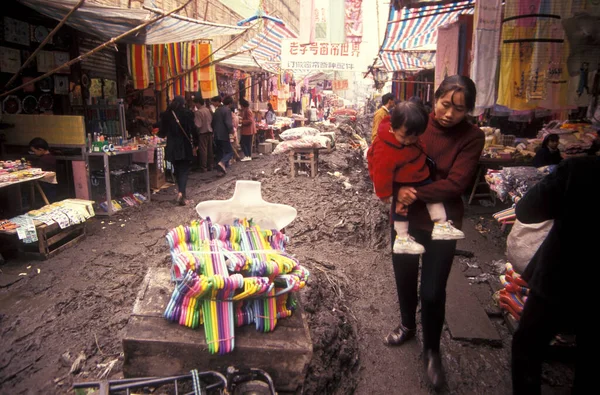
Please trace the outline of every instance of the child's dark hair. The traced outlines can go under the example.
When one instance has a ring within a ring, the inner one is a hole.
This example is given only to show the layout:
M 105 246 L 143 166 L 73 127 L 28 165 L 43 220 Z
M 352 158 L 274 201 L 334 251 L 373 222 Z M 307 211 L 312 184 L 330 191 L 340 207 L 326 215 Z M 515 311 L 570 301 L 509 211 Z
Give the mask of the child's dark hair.
M 393 108 L 391 115 L 391 121 L 392 129 L 400 129 L 403 125 L 406 129 L 406 135 L 409 136 L 414 135 L 418 136 L 424 133 L 427 127 L 429 118 L 428 114 L 423 105 L 415 102 L 406 101 L 398 104 Z
M 49 150 L 49 145 L 46 140 L 43 139 L 39 137 L 36 137 L 30 141 L 29 146 L 31 148 Z
M 547 147 L 549 142 L 558 142 L 559 140 L 559 135 L 557 134 L 551 133 L 553 134 L 548 134 L 544 139 L 542 143 L 542 147 L 545 148 Z
M 464 94 L 466 110 L 470 112 L 474 109 L 476 98 L 476 87 L 473 81 L 468 77 L 458 75 L 454 75 L 445 78 L 435 92 L 434 98 L 437 100 L 444 96 L 449 92 L 453 92 L 451 99 L 453 105 L 454 103 L 454 94 L 457 92 L 461 92 Z

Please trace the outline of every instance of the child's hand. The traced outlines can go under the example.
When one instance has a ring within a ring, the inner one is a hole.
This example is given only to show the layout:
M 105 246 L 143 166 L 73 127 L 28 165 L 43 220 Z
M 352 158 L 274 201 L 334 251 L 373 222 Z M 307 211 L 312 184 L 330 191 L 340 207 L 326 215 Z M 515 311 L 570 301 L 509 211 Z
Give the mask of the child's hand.
M 397 202 L 396 205 L 395 209 L 395 213 L 401 215 L 406 216 L 408 213 L 408 206 L 404 205 L 401 203 Z

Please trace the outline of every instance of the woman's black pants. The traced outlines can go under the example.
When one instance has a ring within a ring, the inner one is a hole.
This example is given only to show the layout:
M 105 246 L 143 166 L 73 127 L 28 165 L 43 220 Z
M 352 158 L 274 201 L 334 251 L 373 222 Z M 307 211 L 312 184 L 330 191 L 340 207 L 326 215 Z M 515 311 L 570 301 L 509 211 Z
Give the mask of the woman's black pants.
M 441 333 L 445 317 L 446 287 L 456 248 L 456 241 L 431 240 L 431 233 L 426 231 L 410 229 L 409 232 L 419 243 L 423 245 L 426 251 L 422 256 L 422 264 L 420 288 L 421 308 L 421 317 L 423 333 L 423 341 L 424 349 L 439 352 Z M 392 258 L 396 284 L 401 313 L 402 325 L 408 329 L 416 329 L 416 314 L 418 299 L 417 289 L 419 266 L 419 255 L 393 254 Z M 392 245 L 396 235 L 392 228 Z
M 177 183 L 178 191 L 182 194 L 183 198 L 186 198 L 186 189 L 188 177 L 191 165 L 191 162 L 186 160 L 178 160 L 173 162 L 175 176 Z

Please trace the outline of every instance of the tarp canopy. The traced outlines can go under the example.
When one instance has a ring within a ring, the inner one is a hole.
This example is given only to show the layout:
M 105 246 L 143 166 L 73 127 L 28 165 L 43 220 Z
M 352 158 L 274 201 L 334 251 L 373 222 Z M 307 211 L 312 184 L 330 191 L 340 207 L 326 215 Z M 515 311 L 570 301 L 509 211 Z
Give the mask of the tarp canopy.
M 247 42 L 242 46 L 241 50 L 251 50 L 252 55 L 262 68 L 273 73 L 279 73 L 280 68 L 279 66 L 281 59 L 281 43 L 283 39 L 292 38 L 297 38 L 298 34 L 287 27 L 268 20 L 264 22 L 264 30 Z
M 106 41 L 130 30 L 159 15 L 158 13 L 142 9 L 129 9 L 114 7 L 109 7 L 86 2 L 67 19 L 66 24 L 77 30 L 88 33 Z M 236 35 L 245 31 L 248 27 L 242 27 L 219 24 L 174 16 L 168 16 L 146 27 L 140 31 L 124 38 L 120 42 L 132 44 L 162 44 L 200 40 L 222 35 Z M 55 20 L 60 20 L 80 1 L 76 0 L 18 0 L 23 4 Z M 167 12 L 171 10 L 163 10 Z
M 397 10 L 390 4 L 390 12 L 385 37 L 379 55 L 387 71 L 402 71 L 420 69 L 430 69 L 435 67 L 435 46 L 437 42 L 438 27 L 455 22 L 460 14 L 473 14 L 475 0 L 467 0 L 465 1 L 425 6 L 418 8 L 404 8 Z

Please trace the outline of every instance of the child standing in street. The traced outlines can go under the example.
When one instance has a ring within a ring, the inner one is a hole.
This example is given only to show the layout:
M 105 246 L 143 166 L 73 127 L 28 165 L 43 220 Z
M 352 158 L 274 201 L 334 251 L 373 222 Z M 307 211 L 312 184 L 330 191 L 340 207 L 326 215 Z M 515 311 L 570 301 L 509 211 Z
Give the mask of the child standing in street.
M 386 117 L 382 120 L 376 137 L 367 154 L 369 173 L 374 185 L 376 195 L 385 202 L 391 202 L 400 186 L 422 186 L 432 182 L 434 165 L 424 152 L 424 148 L 418 137 L 425 132 L 429 117 L 423 105 L 413 102 L 403 102 L 395 106 L 390 116 Z M 393 247 L 394 254 L 421 254 L 425 252 L 425 248 L 409 235 L 409 223 L 406 215 L 408 208 L 396 201 L 396 208 L 392 216 L 394 223 L 394 228 L 397 234 Z M 448 221 L 443 202 L 427 204 L 427 208 L 434 225 L 432 236 L 432 240 L 456 240 L 464 238 L 464 233 L 456 228 Z

